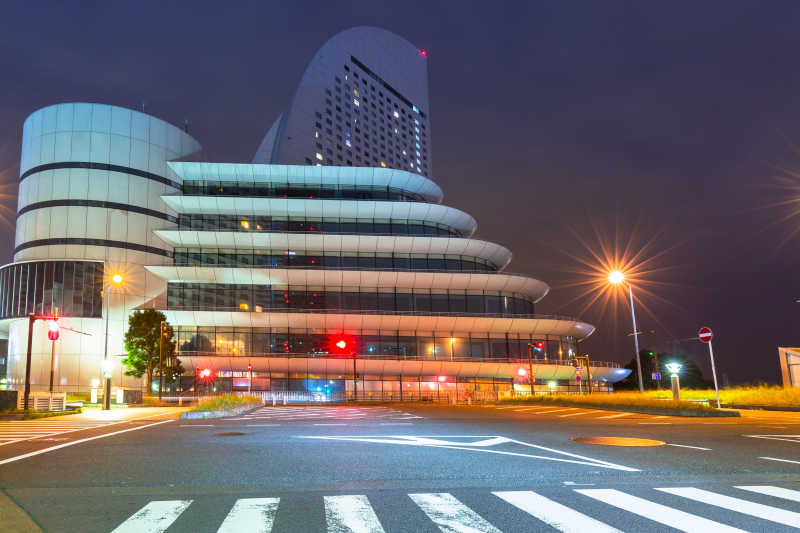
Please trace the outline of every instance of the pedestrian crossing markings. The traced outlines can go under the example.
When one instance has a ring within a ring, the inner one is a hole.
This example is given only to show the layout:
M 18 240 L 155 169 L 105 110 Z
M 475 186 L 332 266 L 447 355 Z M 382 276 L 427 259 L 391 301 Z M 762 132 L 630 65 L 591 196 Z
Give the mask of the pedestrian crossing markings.
M 578 498 L 571 497 L 559 502 L 532 491 L 523 490 L 491 492 L 492 496 L 563 533 L 619 533 L 617 529 L 575 508 L 584 507 L 590 502 L 599 502 L 616 509 L 668 527 L 688 532 L 742 532 L 733 526 L 616 489 L 573 489 Z M 690 501 L 734 511 L 731 519 L 744 515 L 764 521 L 800 529 L 800 512 L 750 501 L 738 496 L 755 494 L 800 504 L 800 491 L 777 486 L 742 485 L 733 487 L 736 497 L 694 487 L 654 488 L 661 493 L 666 493 Z M 407 496 L 443 533 L 502 533 L 496 526 L 449 493 L 412 493 Z M 336 495 L 322 497 L 327 533 L 386 533 L 379 517 L 366 495 Z M 217 533 L 237 533 L 247 532 L 270 533 L 280 504 L 280 498 L 250 498 L 237 500 L 218 529 Z M 171 526 L 192 505 L 192 500 L 150 501 L 111 533 L 161 533 Z M 653 526 L 649 524 L 640 527 L 652 530 Z
M 0 446 L 34 438 L 51 436 L 109 425 L 110 423 L 106 421 L 91 421 L 71 420 L 59 421 L 35 420 L 23 421 L 0 421 Z

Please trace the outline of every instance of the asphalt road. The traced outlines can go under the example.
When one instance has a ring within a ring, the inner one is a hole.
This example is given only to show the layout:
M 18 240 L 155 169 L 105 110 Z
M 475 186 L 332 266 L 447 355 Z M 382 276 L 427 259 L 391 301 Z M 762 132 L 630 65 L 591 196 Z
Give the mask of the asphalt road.
M 391 407 L 267 407 L 239 418 L 206 421 L 185 421 L 159 417 L 88 426 L 43 427 L 36 424 L 0 425 L 0 525 L 2 531 L 108 532 L 112 531 L 225 532 L 234 531 L 313 532 L 336 531 L 394 532 L 661 531 L 797 531 L 800 527 L 800 413 L 746 413 L 742 419 L 691 419 L 553 407 L 426 407 L 407 405 Z M 584 444 L 570 438 L 588 436 L 630 437 L 657 440 L 666 444 L 644 448 Z

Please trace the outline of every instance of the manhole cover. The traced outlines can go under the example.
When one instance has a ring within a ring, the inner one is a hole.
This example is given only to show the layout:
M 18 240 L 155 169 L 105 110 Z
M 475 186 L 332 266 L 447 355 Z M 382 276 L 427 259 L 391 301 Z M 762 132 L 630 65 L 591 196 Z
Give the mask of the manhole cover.
M 586 436 L 588 437 L 573 437 L 569 440 L 586 444 L 613 446 L 638 447 L 642 447 L 661 446 L 667 443 L 658 440 L 624 437 Z
M 246 433 L 240 432 L 222 432 L 220 433 L 216 433 L 215 436 L 227 437 L 230 436 L 239 436 L 246 435 Z

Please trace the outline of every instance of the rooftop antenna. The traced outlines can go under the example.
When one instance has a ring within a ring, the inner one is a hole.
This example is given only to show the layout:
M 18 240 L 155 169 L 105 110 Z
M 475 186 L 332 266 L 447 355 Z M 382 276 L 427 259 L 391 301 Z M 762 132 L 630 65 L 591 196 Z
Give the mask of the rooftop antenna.
M 146 102 L 144 101 L 142 101 L 141 104 L 141 112 L 144 113 L 145 111 Z
M 185 133 L 189 134 L 189 122 L 188 118 L 185 118 L 184 121 L 184 129 Z

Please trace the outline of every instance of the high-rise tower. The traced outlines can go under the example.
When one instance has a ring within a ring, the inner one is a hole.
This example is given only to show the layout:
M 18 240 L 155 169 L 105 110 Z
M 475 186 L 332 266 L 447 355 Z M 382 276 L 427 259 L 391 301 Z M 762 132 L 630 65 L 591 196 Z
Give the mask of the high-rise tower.
M 432 176 L 432 154 L 430 136 L 427 53 L 400 37 L 383 29 L 370 27 L 356 27 L 344 31 L 329 39 L 312 59 L 288 105 L 275 121 L 259 147 L 252 162 L 278 164 L 385 167 L 406 170 L 428 177 Z

